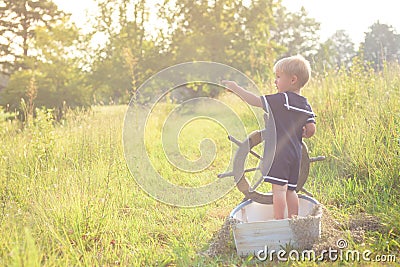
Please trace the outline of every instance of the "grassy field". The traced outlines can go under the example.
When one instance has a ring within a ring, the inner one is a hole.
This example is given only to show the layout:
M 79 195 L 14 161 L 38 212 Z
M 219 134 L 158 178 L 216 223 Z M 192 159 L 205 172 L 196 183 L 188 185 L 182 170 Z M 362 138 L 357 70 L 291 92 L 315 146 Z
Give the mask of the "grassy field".
M 200 253 L 207 249 L 213 234 L 219 230 L 232 209 L 244 198 L 236 188 L 217 201 L 204 206 L 192 208 L 178 208 L 157 201 L 143 191 L 129 172 L 124 157 L 121 134 L 126 106 L 93 107 L 90 111 L 71 111 L 61 123 L 55 123 L 46 111 L 39 111 L 36 119 L 24 127 L 17 121 L 0 121 L 0 266 L 213 266 L 252 266 L 265 264 L 252 257 L 240 258 L 235 254 L 233 239 L 229 240 L 226 253 L 209 258 Z M 325 207 L 330 216 L 336 220 L 352 249 L 371 250 L 374 255 L 395 255 L 400 263 L 400 209 L 399 204 L 400 182 L 400 70 L 398 66 L 391 66 L 377 74 L 356 64 L 349 72 L 329 73 L 314 79 L 303 92 L 317 113 L 318 133 L 307 141 L 311 156 L 326 155 L 327 161 L 313 164 L 306 187 Z M 232 147 L 226 137 L 226 132 L 216 124 L 205 121 L 193 124 L 184 130 L 179 145 L 183 153 L 191 160 L 199 157 L 198 140 L 209 134 L 217 147 L 217 156 L 209 169 L 195 179 L 168 165 L 158 140 L 161 133 L 156 131 L 149 133 L 155 142 L 147 145 L 156 168 L 171 182 L 187 186 L 198 186 L 214 181 L 217 173 L 225 171 Z M 220 98 L 237 109 L 249 133 L 257 127 L 237 97 L 225 93 Z M 350 233 L 352 218 L 357 218 L 363 234 L 362 239 L 354 239 Z M 318 264 L 312 262 L 284 262 L 280 265 L 308 266 Z M 362 218 L 373 218 L 379 227 L 370 227 Z M 265 94 L 274 92 L 261 87 Z M 362 261 L 359 265 L 374 264 Z M 350 266 L 356 263 L 341 262 Z M 0 111 L 0 119 L 6 115 Z M 154 125 L 163 125 L 155 120 Z

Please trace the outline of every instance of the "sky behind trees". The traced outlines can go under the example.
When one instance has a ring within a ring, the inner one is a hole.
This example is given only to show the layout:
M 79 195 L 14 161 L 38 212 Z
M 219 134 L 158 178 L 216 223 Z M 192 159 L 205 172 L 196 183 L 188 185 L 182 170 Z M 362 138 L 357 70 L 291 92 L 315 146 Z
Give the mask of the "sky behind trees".
M 394 0 L 366 1 L 362 0 L 330 0 L 326 1 L 316 0 L 282 0 L 282 4 L 290 11 L 295 12 L 299 11 L 302 6 L 304 6 L 310 17 L 314 18 L 321 23 L 321 27 L 320 31 L 321 41 L 324 41 L 333 35 L 338 30 L 345 30 L 352 40 L 357 46 L 364 41 L 365 33 L 372 24 L 378 21 L 383 24 L 392 25 L 398 34 L 400 30 L 400 20 L 398 17 L 397 6 L 398 2 Z M 79 26 L 84 27 L 87 21 L 87 15 L 92 15 L 96 13 L 96 6 L 93 0 L 71 0 L 67 1 L 61 0 L 54 0 L 60 9 L 72 14 L 72 18 Z M 155 4 L 162 1 L 158 0 L 154 0 Z
M 364 40 L 365 35 L 364 33 L 368 31 L 368 27 L 378 20 L 380 23 L 393 26 L 399 34 L 400 28 L 400 21 L 397 9 L 398 1 L 394 0 L 369 1 L 359 0 L 330 0 L 326 1 L 316 0 L 282 0 L 282 4 L 288 8 L 291 12 L 298 11 L 303 5 L 308 12 L 310 17 L 314 18 L 321 23 L 321 30 L 320 32 L 322 41 L 324 41 L 331 36 L 338 30 L 345 30 L 352 39 L 355 44 L 357 45 Z

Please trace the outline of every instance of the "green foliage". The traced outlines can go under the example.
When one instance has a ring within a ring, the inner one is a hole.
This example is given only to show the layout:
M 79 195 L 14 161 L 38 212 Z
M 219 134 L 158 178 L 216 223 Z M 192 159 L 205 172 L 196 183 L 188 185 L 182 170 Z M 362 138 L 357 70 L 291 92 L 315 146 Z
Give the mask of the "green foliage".
M 26 57 L 24 63 L 26 67 L 15 72 L 11 76 L 9 81 L 7 87 L 0 92 L 0 105 L 9 106 L 10 111 L 19 110 L 20 99 L 24 98 L 27 103 L 30 101 L 29 96 L 30 80 L 35 79 L 36 95 L 33 104 L 37 107 L 43 107 L 61 109 L 66 104 L 71 107 L 82 106 L 88 106 L 90 103 L 91 93 L 90 89 L 86 84 L 85 78 L 81 70 L 79 69 L 77 61 L 70 51 L 74 49 L 76 41 L 79 39 L 77 28 L 73 25 L 69 25 L 65 22 L 53 26 L 51 31 L 44 27 L 36 27 L 34 47 L 38 53 L 38 57 Z
M 0 121 L 0 212 L 0 231 L 7 234 L 0 235 L 0 266 L 19 265 L 73 266 L 90 265 L 152 266 L 159 265 L 196 266 L 252 266 L 260 264 L 254 257 L 241 258 L 236 255 L 232 238 L 229 242 L 230 253 L 210 258 L 199 254 L 207 248 L 213 232 L 219 230 L 226 216 L 242 200 L 243 195 L 235 189 L 223 198 L 207 206 L 189 209 L 180 209 L 157 202 L 141 190 L 127 169 L 123 154 L 121 132 L 126 106 L 94 107 L 91 111 L 70 110 L 61 124 L 55 124 L 50 110 L 40 109 L 32 122 L 22 130 L 18 121 Z M 303 91 L 317 114 L 317 134 L 307 141 L 311 156 L 326 155 L 327 161 L 313 164 L 306 186 L 325 207 L 340 218 L 366 214 L 375 215 L 384 225 L 383 229 L 367 231 L 363 245 L 349 239 L 349 243 L 363 250 L 369 249 L 375 254 L 391 253 L 399 256 L 400 217 L 398 204 L 400 165 L 400 94 L 400 66 L 389 64 L 378 74 L 359 59 L 355 59 L 351 68 L 340 72 L 330 71 L 314 79 Z M 203 133 L 217 136 L 218 157 L 208 176 L 191 179 L 169 165 L 157 140 L 148 144 L 156 165 L 170 181 L 192 186 L 213 180 L 214 174 L 220 172 L 232 146 L 223 136 L 225 131 L 204 121 L 184 128 L 179 143 L 183 153 L 190 159 L 198 158 L 197 138 L 204 138 Z M 219 100 L 228 102 L 244 121 L 249 133 L 257 128 L 248 111 L 240 106 L 241 100 L 231 94 L 223 94 Z M 166 112 L 174 107 L 170 106 L 160 107 L 159 114 L 147 127 L 159 127 Z M 159 132 L 147 131 L 151 138 L 157 138 Z M 291 263 L 274 263 L 270 265 L 286 266 Z M 338 263 L 323 262 L 336 267 Z M 308 262 L 294 264 L 308 266 Z M 0 118 L 4 116 L 4 111 L 0 111 Z
M 288 12 L 286 7 L 279 5 L 274 13 L 275 23 L 271 30 L 272 39 L 280 46 L 280 50 L 278 54 L 280 58 L 282 57 L 300 54 L 306 57 L 308 57 L 316 53 L 319 42 L 318 32 L 320 28 L 320 24 L 314 19 L 309 17 L 307 11 L 302 7 L 300 11 L 294 13 Z
M 24 98 L 26 103 L 28 100 L 27 90 L 29 87 L 29 83 L 32 77 L 35 76 L 37 87 L 37 96 L 34 102 L 34 106 L 62 109 L 64 102 L 71 106 L 87 106 L 90 102 L 90 91 L 88 87 L 84 85 L 82 76 L 78 69 L 72 67 L 74 66 L 64 65 L 65 69 L 60 69 L 53 65 L 48 63 L 42 65 L 44 71 L 37 70 L 34 74 L 29 70 L 24 70 L 18 71 L 11 76 L 8 86 L 0 94 L 0 104 L 4 106 L 8 106 L 11 111 L 19 110 L 20 99 Z
M 363 44 L 362 43 L 365 60 L 372 62 L 375 69 L 378 70 L 382 70 L 384 62 L 400 62 L 400 34 L 396 34 L 394 29 L 390 25 L 382 24 L 378 21 L 371 26 L 365 36 L 365 40 Z
M 150 3 L 146 1 L 121 1 L 113 2 L 103 1 L 99 2 L 101 13 L 97 20 L 99 25 L 98 30 L 108 37 L 107 45 L 97 51 L 89 79 L 95 90 L 96 101 L 106 103 L 127 103 L 135 90 L 152 74 L 166 67 L 187 61 L 199 60 L 214 61 L 227 64 L 240 69 L 246 73 L 269 73 L 272 62 L 275 57 L 274 44 L 270 42 L 269 25 L 273 24 L 272 11 L 274 4 L 270 1 L 253 1 L 247 7 L 240 1 L 229 0 L 212 2 L 204 1 L 177 1 L 173 6 L 167 1 L 159 9 L 159 19 L 170 25 L 168 35 L 161 31 L 159 35 L 151 39 L 146 32 L 145 24 L 148 20 L 144 7 Z M 127 8 L 136 12 L 135 18 L 130 18 L 126 13 Z M 142 92 L 143 99 L 155 92 Z
M 146 1 L 143 0 L 135 2 L 124 0 L 111 2 L 107 1 L 99 1 L 98 4 L 100 11 L 97 21 L 96 34 L 104 34 L 108 39 L 107 43 L 95 53 L 91 67 L 91 72 L 88 76 L 88 80 L 92 87 L 96 103 L 128 103 L 134 92 L 149 76 L 167 65 L 162 63 L 160 53 L 160 48 L 156 46 L 154 41 L 146 37 L 145 25 L 148 21 L 145 5 Z M 134 15 L 132 19 L 127 10 L 133 10 Z
M 0 57 L 7 56 L 8 59 L 5 62 L 7 71 L 18 70 L 19 67 L 26 67 L 23 58 L 28 56 L 28 52 L 31 48 L 30 45 L 31 41 L 35 39 L 35 30 L 37 26 L 42 26 L 50 28 L 52 24 L 64 16 L 64 14 L 58 10 L 56 5 L 52 1 L 44 0 L 35 1 L 29 0 L 8 1 L 0 1 L 0 20 L 1 28 L 0 32 L 2 37 L 6 38 L 7 42 L 2 44 L 0 52 Z
M 181 0 L 176 2 L 176 6 L 168 14 L 167 21 L 172 21 L 176 24 L 175 29 L 170 38 L 170 44 L 166 51 L 173 57 L 169 60 L 174 63 L 197 60 L 206 60 L 224 63 L 240 69 L 244 71 L 253 73 L 260 72 L 264 73 L 265 69 L 269 67 L 271 60 L 275 55 L 273 51 L 274 45 L 270 42 L 269 33 L 270 25 L 273 24 L 272 12 L 274 5 L 271 1 L 251 1 L 247 6 L 242 3 L 242 1 L 230 0 L 210 2 L 211 1 L 191 1 Z
M 356 54 L 354 44 L 349 37 L 346 32 L 342 30 L 338 30 L 335 34 L 331 36 L 328 40 L 321 44 L 319 49 L 314 58 L 315 65 L 318 72 L 322 72 L 325 70 L 331 70 L 335 69 L 337 70 L 343 67 L 346 68 L 351 67 L 353 58 Z
M 102 0 L 96 1 L 99 12 L 91 22 L 92 32 L 84 34 L 70 22 L 69 16 L 60 12 L 52 2 L 47 0 L 33 1 L 7 1 L 0 5 L 1 35 L 3 39 L 0 45 L 0 58 L 6 62 L 0 62 L 0 71 L 11 72 L 12 76 L 6 89 L 0 92 L 0 104 L 4 106 L 9 104 L 12 110 L 17 107 L 21 98 L 27 99 L 25 92 L 28 81 L 34 76 L 38 87 L 38 95 L 34 105 L 60 108 L 65 102 L 67 106 L 86 106 L 90 104 L 102 104 L 127 103 L 135 93 L 141 84 L 153 74 L 167 67 L 187 61 L 200 60 L 221 62 L 234 67 L 264 83 L 270 79 L 273 63 L 280 57 L 301 53 L 315 63 L 314 70 L 320 73 L 343 67 L 350 68 L 352 58 L 355 54 L 354 45 L 344 31 L 338 31 L 323 44 L 319 44 L 318 32 L 320 27 L 319 23 L 308 15 L 304 8 L 294 13 L 290 12 L 283 6 L 281 1 L 250 1 L 228 0 L 218 1 L 191 1 L 185 0 L 165 1 L 156 5 L 158 23 L 164 26 L 155 31 L 150 28 L 150 7 L 155 4 L 147 0 L 134 1 L 130 0 L 120 0 L 116 1 Z M 372 26 L 358 52 L 359 56 L 368 61 L 372 61 L 377 71 L 383 69 L 383 61 L 398 61 L 399 38 L 392 27 L 377 22 Z M 209 88 L 205 87 L 190 91 L 191 96 L 207 94 Z M 103 36 L 107 41 L 96 48 L 89 42 Z M 141 92 L 141 102 L 148 100 L 156 92 Z M 214 96 L 219 93 L 211 90 L 209 95 Z

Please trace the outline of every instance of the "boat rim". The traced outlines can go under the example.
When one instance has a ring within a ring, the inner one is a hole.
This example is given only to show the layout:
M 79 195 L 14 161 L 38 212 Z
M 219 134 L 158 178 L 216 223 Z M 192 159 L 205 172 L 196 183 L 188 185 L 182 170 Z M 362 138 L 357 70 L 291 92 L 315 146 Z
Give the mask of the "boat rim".
M 251 199 L 247 199 L 242 202 L 232 210 L 229 216 L 232 220 L 234 216 L 234 215 L 243 208 L 248 205 L 254 202 L 257 203 Z M 309 201 L 314 204 L 317 205 L 318 205 L 321 203 L 314 198 L 306 195 L 300 194 L 299 193 L 298 197 L 305 200 Z M 268 205 L 266 204 L 261 204 L 264 205 Z

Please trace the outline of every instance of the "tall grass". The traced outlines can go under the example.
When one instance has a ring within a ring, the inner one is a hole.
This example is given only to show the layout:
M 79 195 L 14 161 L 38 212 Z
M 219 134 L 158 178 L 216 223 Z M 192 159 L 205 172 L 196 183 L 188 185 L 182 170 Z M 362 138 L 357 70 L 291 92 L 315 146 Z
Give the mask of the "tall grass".
M 90 111 L 70 111 L 63 122 L 56 124 L 47 110 L 38 110 L 36 119 L 27 127 L 22 128 L 17 121 L 0 121 L 0 244 L 0 266 L 7 266 L 94 266 L 101 265 L 142 266 L 175 264 L 179 266 L 196 265 L 250 265 L 258 263 L 237 257 L 234 253 L 215 258 L 207 258 L 197 253 L 206 249 L 213 232 L 219 229 L 227 215 L 244 197 L 235 189 L 220 200 L 202 207 L 182 209 L 166 205 L 156 201 L 141 190 L 129 173 L 124 158 L 121 138 L 125 106 L 109 106 L 105 107 L 95 107 Z M 307 141 L 312 156 L 325 155 L 327 160 L 321 163 L 314 163 L 306 186 L 328 209 L 344 216 L 366 213 L 378 216 L 386 226 L 384 232 L 368 232 L 365 247 L 377 252 L 398 253 L 400 248 L 400 215 L 398 206 L 400 166 L 400 70 L 398 65 L 388 66 L 380 73 L 375 73 L 356 61 L 352 69 L 317 77 L 303 91 L 317 114 L 317 135 Z M 217 150 L 221 155 L 206 176 L 191 180 L 172 169 L 163 155 L 154 155 L 156 166 L 173 182 L 188 186 L 198 186 L 212 181 L 216 173 L 223 171 L 226 155 L 230 155 L 231 146 L 225 136 L 225 132 L 216 125 L 200 122 L 197 127 L 192 125 L 182 132 L 183 139 L 179 141 L 183 153 L 191 160 L 199 157 L 196 138 L 203 138 L 202 129 L 216 138 Z M 249 133 L 257 127 L 247 109 L 241 108 L 239 99 L 232 95 L 222 95 L 221 101 L 229 102 L 242 117 Z M 155 152 L 162 154 L 159 143 L 154 142 Z M 150 136 L 156 140 L 160 135 L 155 131 Z M 4 112 L 0 111 L 0 118 L 5 117 Z
M 384 247 L 386 251 L 394 251 L 399 252 L 400 247 L 399 243 L 400 225 L 398 198 L 400 190 L 400 69 L 398 65 L 387 65 L 381 73 L 375 73 L 357 61 L 349 71 L 342 71 L 336 75 L 328 74 L 323 78 L 315 80 L 307 94 L 319 114 L 318 123 L 319 130 L 315 138 L 308 141 L 314 154 L 323 154 L 328 157 L 327 162 L 313 166 L 311 178 L 308 184 L 317 195 L 321 202 L 328 206 L 339 209 L 345 214 L 350 216 L 361 213 L 372 214 L 379 217 L 388 229 L 383 239 L 380 233 L 368 233 L 371 242 L 378 250 Z
M 328 155 L 328 162 L 313 169 L 319 177 L 315 179 L 315 189 L 325 193 L 320 196 L 327 203 L 338 205 L 347 205 L 356 211 L 380 212 L 387 213 L 393 206 L 399 187 L 398 183 L 400 167 L 400 148 L 399 144 L 400 130 L 400 88 L 399 69 L 397 65 L 385 68 L 384 72 L 376 74 L 369 70 L 362 69 L 360 63 L 356 63 L 348 72 L 341 72 L 337 76 L 329 75 L 313 83 L 310 92 L 309 98 L 320 115 L 318 122 L 319 131 L 315 138 L 310 140 L 310 144 L 314 153 Z M 321 187 L 320 182 L 329 184 Z M 375 201 L 383 201 L 378 205 Z M 324 175 L 319 175 L 322 170 Z

